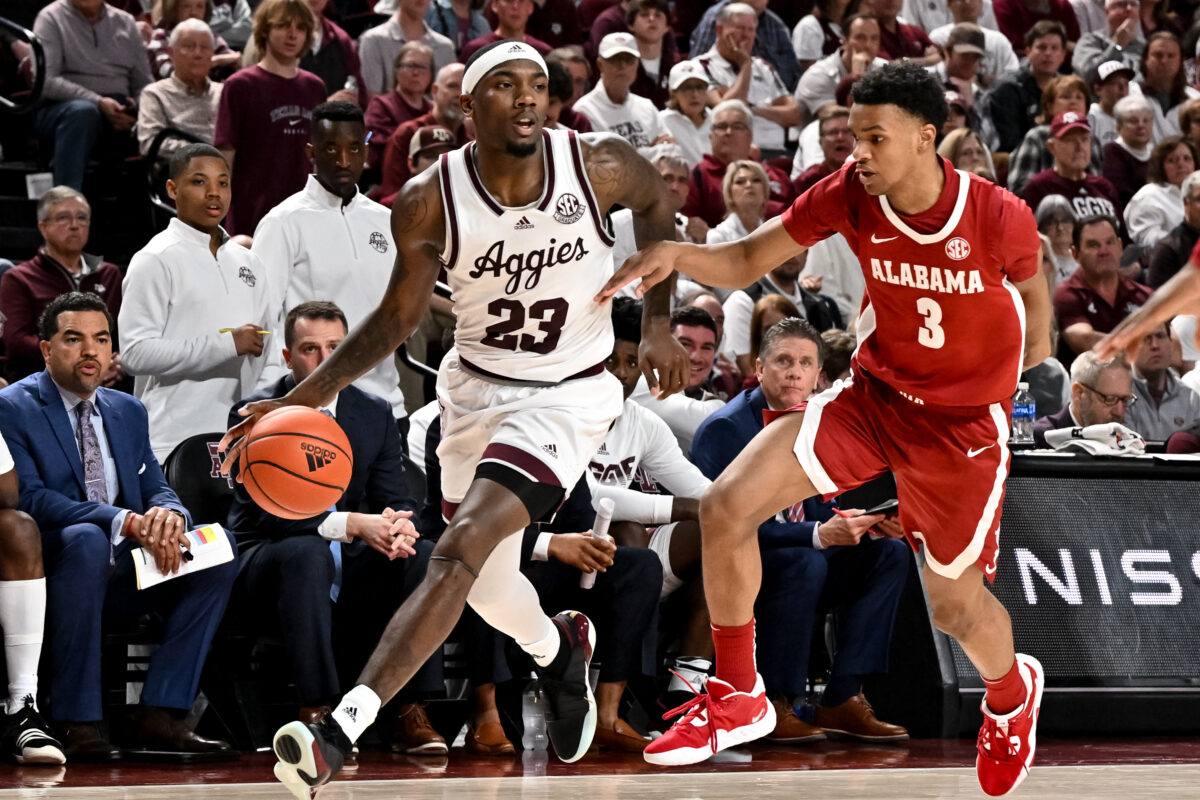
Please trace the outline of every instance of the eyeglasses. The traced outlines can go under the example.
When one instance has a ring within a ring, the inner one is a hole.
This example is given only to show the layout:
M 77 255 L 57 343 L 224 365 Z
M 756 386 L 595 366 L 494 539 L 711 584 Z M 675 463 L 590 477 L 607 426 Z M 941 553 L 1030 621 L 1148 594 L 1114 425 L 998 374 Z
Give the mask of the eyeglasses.
M 1092 392 L 1100 401 L 1105 407 L 1110 408 L 1115 406 L 1119 403 L 1123 403 L 1128 408 L 1132 406 L 1136 403 L 1137 399 L 1135 395 L 1122 396 L 1105 394 L 1084 383 L 1080 382 L 1080 385 Z
M 1118 0 L 1120 1 L 1109 4 L 1106 8 L 1117 9 L 1130 9 L 1139 8 L 1141 4 L 1138 0 Z
M 744 123 L 719 123 L 712 126 L 712 130 L 717 133 L 738 132 L 748 132 L 751 127 Z
M 396 68 L 412 72 L 418 72 L 429 71 L 430 67 L 426 64 L 411 62 L 403 62 L 395 66 Z
M 90 214 L 84 213 L 78 213 L 62 212 L 49 217 L 49 221 L 57 225 L 68 225 L 73 221 L 81 225 L 90 225 Z

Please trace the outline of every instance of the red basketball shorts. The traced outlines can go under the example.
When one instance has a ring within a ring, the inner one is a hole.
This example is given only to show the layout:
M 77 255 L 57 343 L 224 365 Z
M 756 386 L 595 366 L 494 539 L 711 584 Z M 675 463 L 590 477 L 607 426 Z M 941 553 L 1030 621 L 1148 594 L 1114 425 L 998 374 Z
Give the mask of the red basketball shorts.
M 927 564 L 937 573 L 955 580 L 973 563 L 991 580 L 995 574 L 999 529 L 1010 456 L 1007 446 L 1009 402 L 961 408 L 927 406 L 917 398 L 909 397 L 859 370 L 855 376 L 810 399 L 794 449 L 800 464 L 818 491 L 828 498 L 854 488 L 889 470 L 895 475 L 900 506 L 900 522 L 912 547 L 924 541 Z

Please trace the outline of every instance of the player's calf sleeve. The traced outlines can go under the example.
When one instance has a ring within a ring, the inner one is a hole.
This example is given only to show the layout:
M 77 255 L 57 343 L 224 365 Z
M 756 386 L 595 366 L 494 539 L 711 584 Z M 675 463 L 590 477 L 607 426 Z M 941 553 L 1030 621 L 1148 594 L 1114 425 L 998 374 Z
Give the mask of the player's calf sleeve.
M 542 666 L 548 665 L 558 653 L 560 639 L 557 629 L 542 610 L 536 590 L 519 569 L 522 533 L 513 533 L 497 545 L 483 565 L 466 601 L 488 624 L 512 638 Z

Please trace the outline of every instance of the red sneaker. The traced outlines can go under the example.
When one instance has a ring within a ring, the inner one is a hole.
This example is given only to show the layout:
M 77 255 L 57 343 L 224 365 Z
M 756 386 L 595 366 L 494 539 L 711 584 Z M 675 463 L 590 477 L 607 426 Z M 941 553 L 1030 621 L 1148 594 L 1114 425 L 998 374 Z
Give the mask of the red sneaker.
M 1044 685 L 1044 674 L 1041 664 L 1033 657 L 1017 653 L 1016 658 L 1018 668 L 1027 688 L 1027 698 L 1022 706 L 1006 715 L 996 715 L 986 706 L 986 697 L 981 706 L 984 719 L 977 741 L 977 775 L 982 791 L 991 796 L 1003 796 L 1016 789 L 1027 775 L 1034 758 L 1036 746 L 1036 729 Z
M 766 736 L 774 730 L 776 719 L 774 708 L 767 698 L 763 681 L 759 674 L 752 693 L 738 692 L 729 684 L 715 678 L 708 678 L 705 693 L 697 693 L 690 701 L 664 714 L 664 719 L 683 714 L 665 734 L 648 744 L 644 751 L 645 761 L 658 765 L 673 766 L 694 764 L 713 756 L 716 752 Z

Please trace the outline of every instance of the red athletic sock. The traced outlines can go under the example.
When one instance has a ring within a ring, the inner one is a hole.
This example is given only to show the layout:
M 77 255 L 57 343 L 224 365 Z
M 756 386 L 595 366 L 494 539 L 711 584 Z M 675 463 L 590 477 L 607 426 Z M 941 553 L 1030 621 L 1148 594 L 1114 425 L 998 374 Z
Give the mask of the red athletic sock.
M 717 678 L 730 684 L 736 691 L 747 692 L 753 691 L 756 681 L 755 644 L 755 625 L 753 617 L 748 623 L 738 626 L 725 626 L 711 625 L 715 649 L 715 672 Z
M 984 679 L 986 687 L 986 702 L 989 709 L 997 715 L 1003 715 L 1014 711 L 1024 703 L 1027 696 L 1027 691 L 1025 683 L 1020 673 L 1018 665 L 1014 659 L 1013 665 L 1003 677 L 995 680 Z

